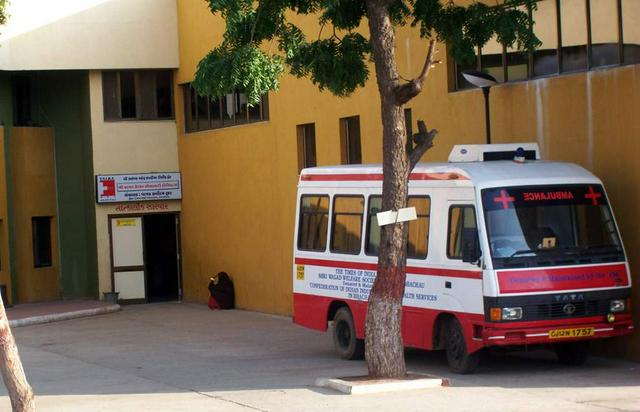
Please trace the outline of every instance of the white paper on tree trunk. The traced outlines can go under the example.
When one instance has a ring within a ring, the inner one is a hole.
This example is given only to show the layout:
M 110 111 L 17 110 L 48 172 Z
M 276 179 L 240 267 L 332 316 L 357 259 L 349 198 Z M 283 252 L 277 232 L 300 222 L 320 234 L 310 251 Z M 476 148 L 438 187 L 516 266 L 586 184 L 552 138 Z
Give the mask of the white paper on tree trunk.
M 417 216 L 415 207 L 410 207 L 408 208 L 402 208 L 397 211 L 390 211 L 380 212 L 376 214 L 378 225 L 381 226 L 403 222 L 407 221 L 416 220 Z

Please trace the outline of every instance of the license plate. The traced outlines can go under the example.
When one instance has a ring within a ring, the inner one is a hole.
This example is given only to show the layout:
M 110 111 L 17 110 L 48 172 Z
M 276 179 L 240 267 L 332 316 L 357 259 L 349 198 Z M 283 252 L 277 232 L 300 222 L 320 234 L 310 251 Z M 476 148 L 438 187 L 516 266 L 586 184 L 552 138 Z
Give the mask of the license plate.
M 563 329 L 549 330 L 549 338 L 552 339 L 569 338 L 594 336 L 594 327 L 589 327 L 587 328 L 579 328 Z

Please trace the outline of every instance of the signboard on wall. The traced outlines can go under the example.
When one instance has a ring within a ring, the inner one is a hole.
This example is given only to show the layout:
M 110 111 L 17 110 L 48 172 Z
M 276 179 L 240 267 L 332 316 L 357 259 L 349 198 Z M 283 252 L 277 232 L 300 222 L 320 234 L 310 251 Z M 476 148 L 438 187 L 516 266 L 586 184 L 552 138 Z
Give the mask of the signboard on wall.
M 120 174 L 110 175 L 96 175 L 96 199 L 98 204 L 105 203 L 130 202 L 157 200 L 174 200 L 182 198 L 181 176 L 180 172 L 169 172 L 165 173 Z

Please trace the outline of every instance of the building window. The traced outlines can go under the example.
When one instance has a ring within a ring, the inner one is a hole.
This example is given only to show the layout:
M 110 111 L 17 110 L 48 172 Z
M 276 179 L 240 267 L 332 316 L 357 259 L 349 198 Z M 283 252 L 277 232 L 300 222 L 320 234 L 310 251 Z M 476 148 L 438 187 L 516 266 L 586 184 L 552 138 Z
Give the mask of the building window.
M 299 125 L 296 127 L 297 131 L 298 163 L 298 169 L 299 173 L 303 168 L 315 167 L 317 165 L 316 156 L 315 124 L 311 123 L 307 124 Z
M 591 0 L 589 4 L 590 8 L 589 12 L 591 32 L 591 40 L 590 67 L 596 67 L 610 66 L 620 64 L 621 58 L 619 43 L 618 4 L 618 0 Z
M 423 259 L 427 257 L 428 251 L 428 246 L 430 219 L 430 198 L 426 196 L 409 196 L 407 202 L 407 207 L 416 207 L 417 219 L 412 221 L 408 222 L 407 258 L 418 259 Z M 377 195 L 369 197 L 367 220 L 367 229 L 365 245 L 365 254 L 377 256 L 379 251 L 380 237 L 380 228 L 377 222 L 376 214 L 382 211 L 382 197 Z
M 106 71 L 102 72 L 103 86 L 104 116 L 105 121 L 134 120 L 161 120 L 174 118 L 173 105 L 173 93 L 172 80 L 173 74 L 171 70 L 147 70 L 143 71 Z
M 638 24 L 638 16 L 640 16 L 640 2 L 636 0 L 621 0 L 622 35 L 623 53 L 623 64 L 629 64 L 640 63 L 640 24 Z
M 452 206 L 449 211 L 449 218 L 447 242 L 447 257 L 450 259 L 462 259 L 462 236 L 464 229 L 475 228 L 476 226 L 475 207 L 468 205 L 462 205 L 458 206 Z
M 32 217 L 32 234 L 33 248 L 34 266 L 35 268 L 52 266 L 51 232 L 51 217 Z
M 316 195 L 303 195 L 300 201 L 300 217 L 298 231 L 298 249 L 303 250 L 324 252 L 326 248 L 329 212 L 329 197 Z
M 31 80 L 29 76 L 12 76 L 12 84 L 14 105 L 14 109 L 13 111 L 14 117 L 13 121 L 15 126 L 33 126 L 31 105 Z
M 637 22 L 637 17 L 640 13 L 640 0 L 540 0 L 537 4 L 537 9 L 528 11 L 534 22 L 534 32 L 542 44 L 531 55 L 504 47 L 493 38 L 479 51 L 476 60 L 464 64 L 453 64 L 455 84 L 455 90 L 473 88 L 461 76 L 462 71 L 471 69 L 480 70 L 492 75 L 500 82 L 506 82 L 524 80 L 557 74 L 589 70 L 593 68 L 640 63 L 640 26 Z
M 268 120 L 268 100 L 266 94 L 259 104 L 249 107 L 245 94 L 238 91 L 233 92 L 219 98 L 212 99 L 205 97 L 199 96 L 193 88 L 188 84 L 183 85 L 184 100 L 185 128 L 187 133 L 258 122 Z
M 362 163 L 361 150 L 360 125 L 359 116 L 353 116 L 340 119 L 341 159 L 341 164 L 358 164 Z
M 335 196 L 332 217 L 331 251 L 336 253 L 353 254 L 360 254 L 361 242 L 362 225 L 364 209 L 364 197 L 360 196 Z

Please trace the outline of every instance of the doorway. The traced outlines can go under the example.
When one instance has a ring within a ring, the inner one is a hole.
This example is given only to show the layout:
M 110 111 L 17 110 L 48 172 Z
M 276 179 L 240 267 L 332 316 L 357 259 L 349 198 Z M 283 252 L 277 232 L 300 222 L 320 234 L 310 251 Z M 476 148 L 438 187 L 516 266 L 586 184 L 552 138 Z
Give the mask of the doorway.
M 149 214 L 143 216 L 144 255 L 146 278 L 146 297 L 148 302 L 175 301 L 180 299 L 179 245 L 178 237 L 179 219 L 178 214 Z

